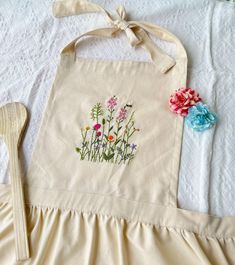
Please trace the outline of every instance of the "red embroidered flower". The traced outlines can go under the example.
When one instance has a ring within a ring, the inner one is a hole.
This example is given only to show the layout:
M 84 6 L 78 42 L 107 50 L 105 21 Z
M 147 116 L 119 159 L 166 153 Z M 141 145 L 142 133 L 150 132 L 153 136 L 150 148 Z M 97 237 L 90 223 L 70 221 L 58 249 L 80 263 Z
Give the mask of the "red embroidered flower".
M 111 135 L 108 136 L 108 141 L 113 141 L 114 139 L 115 138 Z
M 198 102 L 201 101 L 201 98 L 200 98 L 198 93 L 192 89 L 190 88 L 179 88 L 179 89 L 175 91 L 175 93 L 170 96 L 169 105 L 170 103 L 170 110 L 175 113 L 179 114 L 182 116 L 187 116 L 188 112 L 188 109 L 193 106 Z
M 96 134 L 97 137 L 100 137 L 101 136 L 101 132 L 99 131 L 97 131 Z
M 94 125 L 93 128 L 97 131 L 99 128 L 100 130 L 101 124 L 98 123 Z

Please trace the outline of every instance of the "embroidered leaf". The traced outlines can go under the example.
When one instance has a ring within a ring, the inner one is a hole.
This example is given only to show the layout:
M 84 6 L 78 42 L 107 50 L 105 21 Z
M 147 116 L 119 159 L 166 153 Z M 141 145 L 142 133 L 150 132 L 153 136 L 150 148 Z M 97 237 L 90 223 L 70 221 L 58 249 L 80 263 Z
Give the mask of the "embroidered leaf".
M 104 151 L 102 154 L 104 159 L 107 161 L 108 159 L 108 157 L 105 153 Z
M 112 125 L 109 129 L 109 133 L 113 128 L 113 127 Z
M 116 140 L 114 144 L 116 145 L 122 140 L 120 139 L 118 140 Z
M 104 114 L 104 113 L 101 103 L 98 103 L 92 108 L 91 113 L 91 119 L 94 120 L 98 121 L 99 116 L 103 116 Z
M 114 157 L 114 153 L 110 154 L 111 155 L 106 155 L 104 151 L 103 154 L 102 154 L 105 160 L 107 161 L 113 158 Z
M 76 150 L 75 148 L 76 152 L 80 153 L 81 149 L 77 147 L 76 146 Z
M 108 160 L 112 159 L 114 157 L 114 153 L 113 153 L 108 156 Z
M 102 124 L 105 125 L 105 119 L 103 117 L 102 122 Z

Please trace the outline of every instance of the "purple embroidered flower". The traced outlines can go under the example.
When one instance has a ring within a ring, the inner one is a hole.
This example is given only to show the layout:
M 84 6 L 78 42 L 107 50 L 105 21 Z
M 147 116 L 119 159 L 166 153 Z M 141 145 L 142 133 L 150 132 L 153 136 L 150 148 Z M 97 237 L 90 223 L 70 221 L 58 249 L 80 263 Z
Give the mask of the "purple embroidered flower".
M 124 121 L 127 117 L 127 109 L 125 108 L 121 108 L 118 113 L 118 114 L 117 118 L 116 118 L 118 122 L 120 122 Z
M 101 144 L 98 144 L 95 146 L 96 150 L 99 150 L 101 146 L 99 145 Z
M 107 107 L 110 111 L 114 110 L 114 109 L 117 104 L 117 100 L 116 96 L 113 96 L 110 98 L 109 99 L 107 102 Z
M 93 126 L 94 130 L 96 130 L 96 131 L 100 129 L 101 128 L 101 124 L 98 123 Z
M 133 151 L 137 149 L 137 145 L 133 143 L 130 145 L 131 150 Z

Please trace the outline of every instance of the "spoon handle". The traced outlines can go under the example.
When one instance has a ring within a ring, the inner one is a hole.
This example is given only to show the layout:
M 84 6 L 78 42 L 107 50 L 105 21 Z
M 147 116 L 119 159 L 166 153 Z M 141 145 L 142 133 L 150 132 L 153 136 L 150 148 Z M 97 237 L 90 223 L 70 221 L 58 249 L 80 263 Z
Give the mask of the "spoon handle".
M 6 136 L 6 143 L 8 147 L 9 156 L 10 164 L 10 170 L 11 182 L 12 194 L 13 220 L 15 233 L 16 251 L 16 258 L 18 261 L 28 259 L 29 257 L 29 251 L 27 231 L 26 219 L 23 190 L 21 175 L 21 171 L 18 154 L 18 138 L 15 134 L 11 134 Z

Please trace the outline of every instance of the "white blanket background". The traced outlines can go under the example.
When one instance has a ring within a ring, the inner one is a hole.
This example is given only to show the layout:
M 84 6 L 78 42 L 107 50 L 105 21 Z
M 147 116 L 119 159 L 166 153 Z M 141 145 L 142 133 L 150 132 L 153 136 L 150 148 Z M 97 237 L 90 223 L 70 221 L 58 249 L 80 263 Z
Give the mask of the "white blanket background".
M 220 216 L 235 215 L 235 3 L 223 2 L 212 0 L 129 0 L 93 0 L 113 13 L 119 4 L 123 4 L 132 20 L 145 20 L 167 28 L 179 37 L 185 46 L 189 56 L 188 85 L 199 91 L 202 97 L 219 116 L 219 122 L 217 127 L 203 133 L 197 133 L 186 127 L 184 132 L 178 198 L 180 207 L 187 209 L 214 214 Z M 21 155 L 23 162 L 23 169 L 26 173 L 43 114 L 54 78 L 59 58 L 59 52 L 68 42 L 83 32 L 102 26 L 108 26 L 103 16 L 98 14 L 88 14 L 66 18 L 57 19 L 52 16 L 52 0 L 39 1 L 35 0 L 0 0 L 0 104 L 2 105 L 8 102 L 17 101 L 24 103 L 29 110 L 30 120 L 23 144 Z M 124 34 L 121 34 L 120 38 L 109 40 L 89 38 L 81 43 L 78 54 L 83 57 L 119 60 L 149 60 L 144 51 L 131 48 Z M 8 156 L 5 146 L 0 142 L 0 182 L 8 182 Z M 173 47 L 158 41 L 160 46 L 170 51 Z

